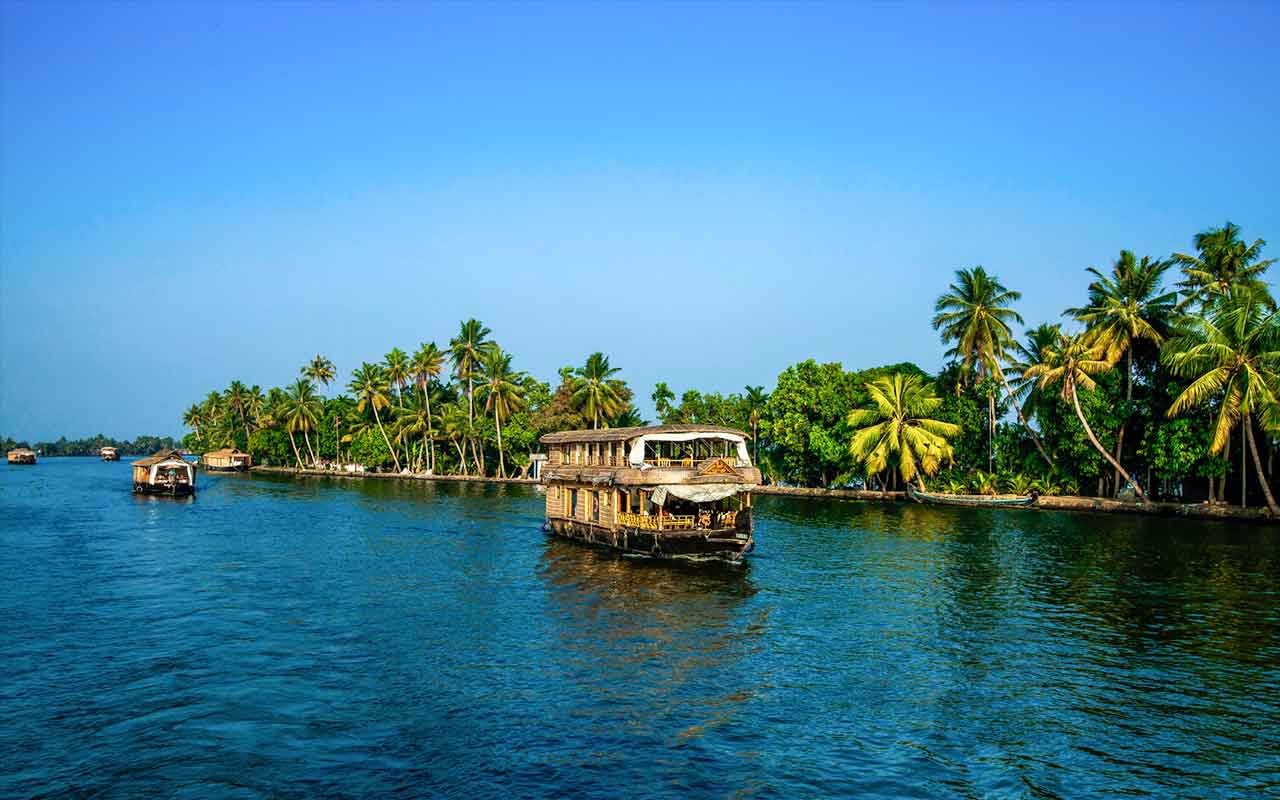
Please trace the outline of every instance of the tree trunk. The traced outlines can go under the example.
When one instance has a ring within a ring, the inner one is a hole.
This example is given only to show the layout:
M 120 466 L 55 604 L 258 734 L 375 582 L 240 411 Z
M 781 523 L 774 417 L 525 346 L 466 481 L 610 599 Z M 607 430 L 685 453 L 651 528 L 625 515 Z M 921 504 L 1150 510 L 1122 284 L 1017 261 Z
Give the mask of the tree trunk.
M 377 424 L 381 434 L 393 458 L 397 474 L 401 471 L 401 468 L 396 451 L 386 434 L 380 419 L 376 405 L 371 402 L 370 405 L 372 406 Z
M 502 478 L 506 478 L 505 467 L 505 463 L 502 445 L 502 435 L 500 418 L 497 412 L 497 403 L 494 404 L 496 433 L 499 461 L 498 472 L 498 476 Z
M 1128 483 L 1132 484 L 1139 499 L 1144 504 L 1148 502 L 1145 494 L 1142 489 L 1123 468 L 1099 442 L 1088 423 L 1079 404 L 1075 387 L 1073 382 L 1070 386 L 1070 393 L 1073 406 L 1087 436 L 1092 444 Z
M 1241 509 L 1247 508 L 1247 479 L 1246 456 L 1246 441 L 1251 432 L 1248 428 L 1249 415 L 1245 414 L 1241 421 L 1241 429 L 1242 433 L 1241 446 Z
M 304 465 L 300 456 L 292 430 L 287 428 L 287 432 L 289 436 L 292 447 L 295 453 L 295 457 L 299 468 L 304 468 Z
M 459 459 L 459 472 L 464 476 L 469 474 L 465 453 L 461 444 L 457 439 L 451 439 L 458 453 Z
M 994 444 L 995 422 L 995 412 L 994 393 L 988 392 L 989 410 L 989 467 L 988 472 L 994 472 Z
M 1259 480 L 1262 486 L 1265 499 L 1270 513 L 1274 516 L 1280 513 L 1280 507 L 1278 507 L 1262 468 L 1262 464 L 1257 449 L 1252 429 L 1251 414 L 1247 414 L 1244 418 L 1245 434 Z
M 315 453 L 309 440 L 309 434 L 307 429 L 303 427 L 304 436 L 304 440 L 307 446 L 311 459 L 311 463 L 314 465 L 317 461 Z
M 436 464 L 436 457 L 434 445 L 434 434 L 432 429 L 431 410 L 429 395 L 429 382 L 426 390 L 424 390 L 424 398 L 427 415 L 427 424 L 428 436 L 430 441 L 428 470 L 434 475 Z
M 1016 413 L 1019 421 L 1031 437 L 1034 445 L 1040 454 L 1052 469 L 1057 465 L 1045 450 L 1042 443 L 1025 418 L 1004 373 L 997 365 L 997 373 Z

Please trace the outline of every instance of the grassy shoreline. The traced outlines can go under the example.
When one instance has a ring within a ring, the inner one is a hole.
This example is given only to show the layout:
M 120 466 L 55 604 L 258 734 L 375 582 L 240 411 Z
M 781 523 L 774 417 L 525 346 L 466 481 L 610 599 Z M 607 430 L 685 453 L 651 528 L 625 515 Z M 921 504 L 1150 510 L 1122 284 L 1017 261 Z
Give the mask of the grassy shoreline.
M 1275 524 L 1280 521 L 1268 515 L 1265 507 L 1242 509 L 1236 506 L 1153 502 L 1146 504 L 1092 497 L 1068 496 L 1043 496 L 1025 510 L 1065 511 L 1079 513 L 1134 514 L 1150 516 L 1182 517 L 1209 520 Z M 309 477 L 323 477 L 349 479 L 388 479 L 474 483 L 538 485 L 538 480 L 514 477 L 506 478 L 473 476 L 382 473 L 350 473 L 288 467 L 254 466 L 252 472 Z M 870 502 L 908 502 L 904 492 L 774 486 L 760 486 L 753 492 L 762 495 L 822 498 Z

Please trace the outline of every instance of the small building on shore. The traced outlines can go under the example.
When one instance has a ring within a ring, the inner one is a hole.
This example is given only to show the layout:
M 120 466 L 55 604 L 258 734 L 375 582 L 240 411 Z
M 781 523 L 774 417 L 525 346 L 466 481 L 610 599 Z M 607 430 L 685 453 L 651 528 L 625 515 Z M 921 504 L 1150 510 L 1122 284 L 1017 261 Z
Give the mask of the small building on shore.
M 159 494 L 176 496 L 195 494 L 195 468 L 193 464 L 182 457 L 181 453 L 175 449 L 161 451 L 132 463 L 134 492 L 145 494 Z
M 202 461 L 207 470 L 213 472 L 240 472 L 247 471 L 252 465 L 252 458 L 250 454 L 234 448 L 224 448 L 203 454 Z
M 7 452 L 7 461 L 9 464 L 24 465 L 34 465 L 37 460 L 37 454 L 33 450 L 26 448 L 15 448 Z

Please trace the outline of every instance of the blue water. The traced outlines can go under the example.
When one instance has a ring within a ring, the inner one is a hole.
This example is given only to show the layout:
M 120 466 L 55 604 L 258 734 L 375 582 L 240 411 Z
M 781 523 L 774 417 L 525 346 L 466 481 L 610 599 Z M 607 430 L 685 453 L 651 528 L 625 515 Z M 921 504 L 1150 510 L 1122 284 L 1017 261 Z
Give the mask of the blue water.
M 0 468 L 0 796 L 355 797 L 1203 797 L 1280 795 L 1280 550 L 1276 529 L 1200 522 L 758 498 L 756 553 L 745 567 L 698 568 L 617 557 L 541 534 L 541 497 L 522 487 L 202 475 L 195 501 L 133 497 L 127 463 L 47 458 L 35 467 Z

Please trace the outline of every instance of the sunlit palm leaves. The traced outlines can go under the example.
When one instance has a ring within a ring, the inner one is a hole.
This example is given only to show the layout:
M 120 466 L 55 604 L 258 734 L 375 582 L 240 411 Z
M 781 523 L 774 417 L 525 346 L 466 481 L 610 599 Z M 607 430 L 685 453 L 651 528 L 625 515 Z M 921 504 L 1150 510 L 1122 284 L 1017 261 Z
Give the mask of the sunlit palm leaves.
M 388 408 L 390 404 L 388 393 L 390 384 L 385 370 L 379 365 L 364 362 L 354 373 L 348 387 L 357 401 L 357 410 L 362 413 L 368 406 L 373 412 L 375 421 L 392 456 L 397 473 L 402 469 L 396 451 L 387 435 L 379 413 L 380 409 Z
M 960 433 L 960 426 L 929 418 L 941 405 L 942 401 L 935 394 L 932 386 L 914 375 L 893 374 L 865 384 L 873 406 L 850 411 L 848 423 L 856 430 L 849 449 L 856 461 L 864 465 L 869 477 L 895 465 L 905 483 L 916 479 L 924 489 L 923 476 L 936 474 L 942 465 L 953 458 L 953 450 L 947 439 Z
M 590 354 L 583 367 L 575 369 L 572 387 L 573 391 L 572 398 L 575 408 L 585 416 L 593 420 L 593 428 L 600 428 L 601 416 L 612 417 L 623 411 L 624 401 L 622 396 L 623 382 L 613 377 L 621 370 L 611 366 L 607 357 L 600 352 Z

